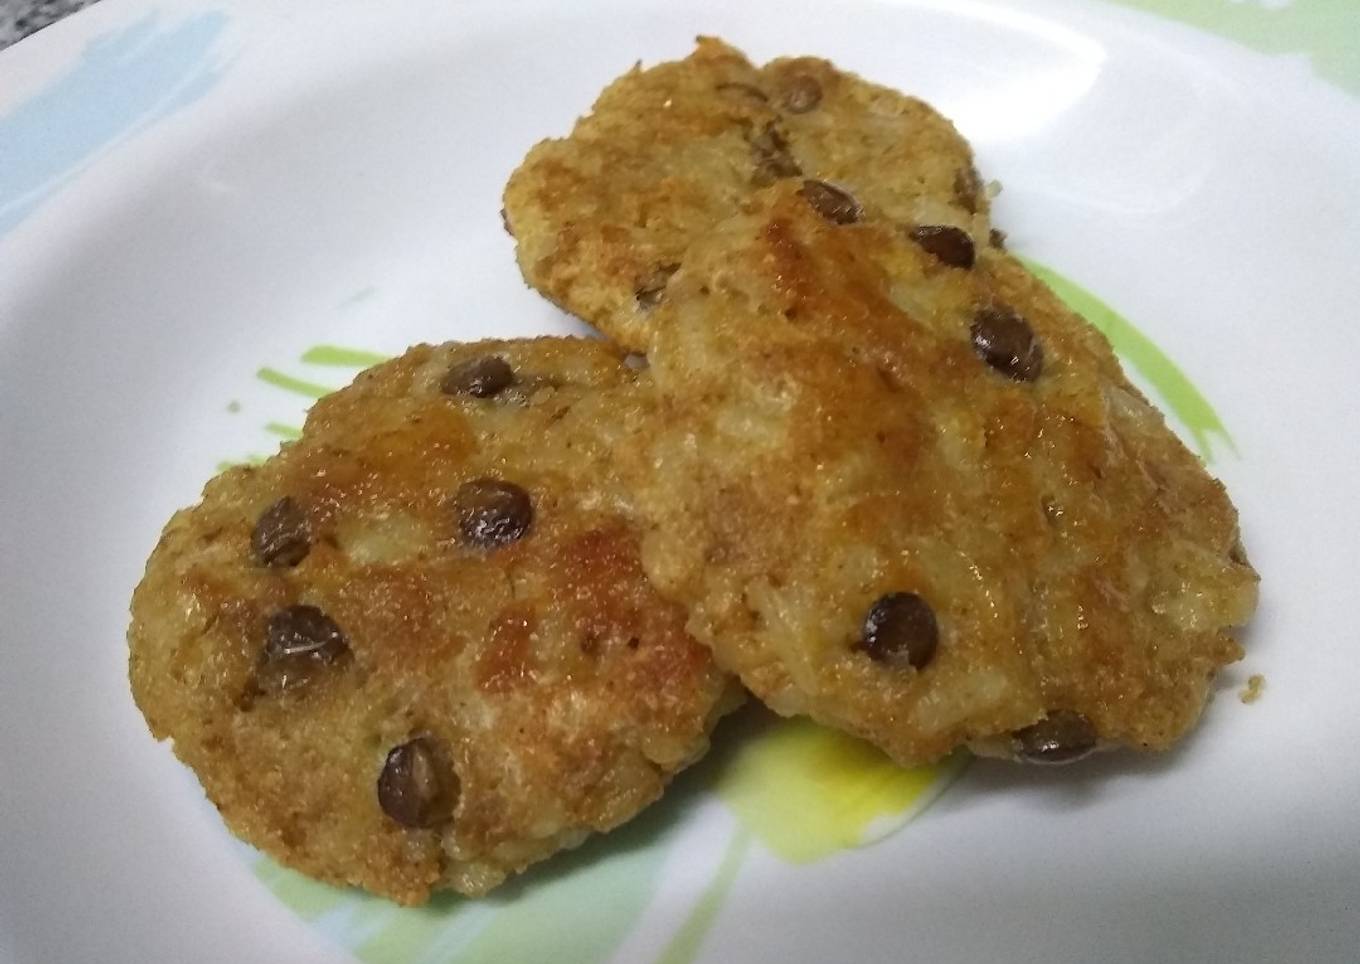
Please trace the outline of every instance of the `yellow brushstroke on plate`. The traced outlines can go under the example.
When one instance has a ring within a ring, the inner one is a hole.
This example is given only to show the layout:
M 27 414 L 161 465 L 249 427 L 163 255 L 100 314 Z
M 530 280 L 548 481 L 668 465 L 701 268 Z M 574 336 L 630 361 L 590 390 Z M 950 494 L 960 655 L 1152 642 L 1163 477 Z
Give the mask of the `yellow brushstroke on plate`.
M 774 854 L 792 863 L 808 863 L 843 849 L 857 847 L 879 840 L 904 825 L 942 791 L 961 770 L 967 755 L 961 753 L 939 764 L 910 768 L 899 767 L 869 743 L 801 718 L 782 721 L 737 750 L 718 782 L 717 792 L 744 825 Z

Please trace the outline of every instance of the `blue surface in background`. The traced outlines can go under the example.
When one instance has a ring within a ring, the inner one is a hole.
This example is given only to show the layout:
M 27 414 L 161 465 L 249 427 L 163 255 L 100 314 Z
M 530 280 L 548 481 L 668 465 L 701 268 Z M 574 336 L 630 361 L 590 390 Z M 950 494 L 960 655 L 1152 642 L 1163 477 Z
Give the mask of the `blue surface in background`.
M 221 78 L 224 68 L 214 49 L 228 19 L 219 11 L 198 15 L 165 29 L 152 14 L 129 26 L 92 40 L 70 69 L 0 118 L 0 236 L 8 232 L 59 191 L 106 148 L 145 129 L 202 97 Z

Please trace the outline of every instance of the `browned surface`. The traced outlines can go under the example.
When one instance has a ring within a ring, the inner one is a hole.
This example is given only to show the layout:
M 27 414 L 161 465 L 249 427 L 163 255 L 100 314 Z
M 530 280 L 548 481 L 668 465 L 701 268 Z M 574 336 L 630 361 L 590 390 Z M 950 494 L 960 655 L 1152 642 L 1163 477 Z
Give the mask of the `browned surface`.
M 903 763 L 934 759 L 962 742 L 989 753 L 1011 753 L 1008 734 L 1059 708 L 1086 715 L 1104 742 L 1163 749 L 1194 725 L 1215 671 L 1241 654 L 1228 629 L 1246 620 L 1256 604 L 1256 574 L 1233 560 L 1237 516 L 1225 494 L 1122 374 L 1107 343 L 1002 251 L 980 247 L 975 268 L 948 267 L 913 241 L 893 217 L 866 200 L 862 222 L 840 226 L 816 214 L 792 182 L 776 186 L 690 248 L 661 305 L 648 352 L 666 423 L 634 466 L 635 482 L 654 525 L 644 542 L 644 561 L 657 586 L 689 606 L 692 630 L 761 698 L 783 713 L 805 713 L 873 740 Z M 939 649 L 921 670 L 878 664 L 854 646 L 873 601 L 893 592 L 917 593 L 931 604 L 939 624 Z M 1043 364 L 1035 381 L 1015 380 L 982 361 L 969 335 L 979 310 L 1017 311 L 1037 336 Z
M 610 348 L 581 340 L 545 340 L 415 349 L 315 405 L 301 440 L 261 467 L 232 469 L 209 484 L 202 504 L 171 519 L 133 601 L 130 671 L 134 694 L 156 737 L 171 739 L 233 831 L 286 864 L 327 881 L 355 884 L 404 902 L 420 902 L 437 886 L 479 894 L 530 863 L 626 820 L 659 796 L 670 775 L 704 753 L 709 728 L 733 695 L 705 649 L 685 634 L 683 611 L 659 598 L 641 572 L 637 544 L 611 464 L 613 450 L 633 437 L 649 406 Z M 422 734 L 431 738 L 456 776 L 460 796 L 451 821 L 433 829 L 406 829 L 383 814 L 375 785 L 388 750 Z M 281 693 L 256 686 L 269 614 L 295 602 L 318 606 L 340 626 L 349 642 L 350 655 Z M 531 493 L 536 516 L 526 537 L 493 551 L 470 548 L 460 542 L 450 498 L 461 483 L 484 475 L 511 480 Z M 295 568 L 259 566 L 251 557 L 251 531 L 261 511 L 286 494 L 303 509 L 313 536 L 309 553 Z M 485 399 L 441 395 L 438 383 L 452 364 L 491 351 L 508 359 L 530 389 Z
M 905 223 L 957 225 L 969 231 L 980 246 L 988 239 L 987 204 L 967 145 L 949 122 L 919 100 L 867 82 L 816 58 L 785 58 L 756 69 L 738 51 L 712 38 L 700 38 L 696 51 L 686 60 L 631 71 L 608 86 L 567 138 L 538 143 L 511 177 L 504 196 L 508 225 L 517 240 L 517 254 L 524 277 L 555 303 L 598 327 L 628 348 L 643 350 L 667 276 L 681 260 L 687 245 L 737 210 L 754 191 L 778 178 L 807 176 L 839 184 Z

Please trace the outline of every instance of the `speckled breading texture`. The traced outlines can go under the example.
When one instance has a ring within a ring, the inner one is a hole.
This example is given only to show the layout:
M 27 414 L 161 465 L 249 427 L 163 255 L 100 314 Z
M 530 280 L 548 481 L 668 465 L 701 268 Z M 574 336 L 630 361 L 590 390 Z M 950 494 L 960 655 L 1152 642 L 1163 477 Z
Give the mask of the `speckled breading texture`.
M 643 544 L 644 562 L 656 585 L 691 609 L 690 628 L 764 701 L 784 714 L 805 714 L 870 739 L 902 763 L 932 760 L 965 743 L 984 753 L 1011 755 L 1011 733 L 1058 709 L 1086 715 L 1105 744 L 1164 749 L 1195 724 L 1217 669 L 1241 655 L 1229 628 L 1244 623 L 1255 607 L 1257 578 L 1239 551 L 1236 512 L 1223 491 L 1122 373 L 1108 343 L 1004 252 L 983 248 L 972 271 L 945 265 L 904 237 L 899 224 L 870 207 L 860 224 L 838 225 L 817 215 L 793 185 L 779 185 L 692 247 L 672 285 L 648 352 L 666 423 L 634 470 L 642 505 L 654 523 Z M 891 669 L 855 647 L 874 601 L 894 592 L 916 593 L 932 607 L 940 632 L 935 658 L 922 668 Z M 1035 381 L 1015 381 L 982 361 L 969 334 L 979 309 L 1007 306 L 1028 320 L 1044 352 L 1042 372 Z
M 700 37 L 696 51 L 685 60 L 631 71 L 609 85 L 567 138 L 538 143 L 510 178 L 504 198 L 507 227 L 516 238 L 518 262 L 527 281 L 564 309 L 593 324 L 626 347 L 643 350 L 668 278 L 690 242 L 736 211 L 750 194 L 777 179 L 806 176 L 838 183 L 905 223 L 958 225 L 970 231 L 980 245 L 988 238 L 987 199 L 975 171 L 969 146 L 948 121 L 923 102 L 835 69 L 828 61 L 807 57 L 779 59 L 757 69 L 738 51 L 718 40 Z
M 259 467 L 232 468 L 207 485 L 202 504 L 174 515 L 155 550 L 132 604 L 130 676 L 136 700 L 156 737 L 171 739 L 233 831 L 282 862 L 322 880 L 356 885 L 409 904 L 441 887 L 480 895 L 523 867 L 626 820 L 659 796 L 671 775 L 704 753 L 711 724 L 734 703 L 733 686 L 684 628 L 684 612 L 659 598 L 642 573 L 636 536 L 612 464 L 614 450 L 633 439 L 649 408 L 632 372 L 602 343 L 567 338 L 416 348 L 314 406 L 300 440 Z M 350 653 L 286 690 L 261 689 L 266 629 L 271 614 L 299 602 L 319 607 L 345 633 Z M 457 790 L 452 818 L 429 829 L 407 828 L 385 814 L 374 791 L 389 750 L 418 736 L 436 747 L 442 787 Z M 520 540 L 492 549 L 469 547 L 460 539 L 452 497 L 465 481 L 489 475 L 521 486 L 532 497 L 533 524 Z M 309 554 L 293 567 L 263 567 L 252 554 L 252 531 L 261 512 L 285 495 L 302 510 L 312 539 Z M 440 379 L 457 362 L 489 355 L 504 358 L 515 371 L 516 384 L 492 399 L 443 394 Z

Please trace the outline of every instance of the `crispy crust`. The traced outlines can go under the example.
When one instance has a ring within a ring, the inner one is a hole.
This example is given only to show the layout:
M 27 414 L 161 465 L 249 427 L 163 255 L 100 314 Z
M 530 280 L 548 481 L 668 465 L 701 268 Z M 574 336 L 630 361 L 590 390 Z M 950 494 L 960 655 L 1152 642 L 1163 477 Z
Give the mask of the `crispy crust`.
M 1217 668 L 1241 656 L 1229 628 L 1244 623 L 1255 607 L 1257 576 L 1239 553 L 1236 513 L 1225 493 L 1122 373 L 1108 343 L 1003 251 L 981 248 L 973 270 L 947 266 L 907 238 L 900 222 L 867 201 L 862 222 L 841 226 L 817 215 L 793 184 L 780 184 L 691 247 L 669 287 L 648 350 L 665 422 L 632 470 L 644 512 L 653 522 L 643 547 L 646 568 L 659 588 L 690 607 L 691 628 L 758 697 L 785 714 L 805 714 L 870 739 L 905 764 L 938 758 L 960 744 L 1007 756 L 1011 733 L 1058 709 L 1077 711 L 1093 721 L 1102 743 L 1165 749 L 1195 724 Z M 917 592 L 932 605 L 941 630 L 938 652 L 923 670 L 889 668 L 854 648 L 870 604 L 890 592 Z M 970 341 L 970 327 L 979 310 L 1004 306 L 1026 317 L 1042 346 L 1043 370 L 1034 382 L 1015 381 L 984 363 Z
M 701 37 L 689 58 L 643 70 L 639 66 L 609 85 L 567 138 L 540 142 L 511 176 L 504 197 L 506 222 L 517 242 L 517 256 L 525 279 L 555 303 L 594 325 L 627 348 L 644 350 L 669 273 L 679 264 L 687 245 L 737 210 L 760 187 L 779 177 L 806 176 L 838 183 L 905 223 L 959 225 L 983 245 L 988 237 L 987 202 L 967 144 L 948 121 L 923 102 L 834 68 L 828 61 L 808 57 L 784 58 L 757 69 L 738 51 L 716 39 Z
M 419 903 L 438 887 L 479 895 L 531 863 L 623 822 L 660 795 L 670 776 L 705 752 L 710 726 L 734 701 L 733 689 L 702 646 L 685 633 L 683 611 L 658 597 L 641 571 L 637 538 L 611 464 L 611 452 L 634 434 L 649 408 L 632 372 L 598 341 L 543 339 L 417 348 L 360 376 L 354 385 L 316 404 L 301 439 L 261 466 L 233 468 L 208 484 L 201 505 L 175 514 L 154 553 L 132 603 L 130 675 L 134 695 L 152 731 L 194 770 L 231 830 L 282 862 L 328 882 L 357 885 L 404 903 Z M 261 693 L 257 681 L 268 615 L 293 602 L 319 606 L 344 630 L 352 654 L 296 691 Z M 381 811 L 374 789 L 389 749 L 422 734 L 431 738 L 461 787 L 452 820 L 432 829 L 406 829 Z M 489 552 L 460 544 L 449 497 L 463 481 L 488 474 L 511 480 L 530 492 L 536 513 L 528 536 Z M 303 508 L 311 531 L 311 552 L 294 568 L 268 568 L 251 560 L 251 532 L 262 510 L 285 494 Z M 520 382 L 494 399 L 441 394 L 438 380 L 455 362 L 488 354 L 508 359 Z

